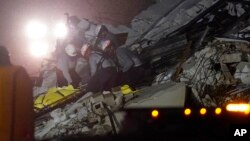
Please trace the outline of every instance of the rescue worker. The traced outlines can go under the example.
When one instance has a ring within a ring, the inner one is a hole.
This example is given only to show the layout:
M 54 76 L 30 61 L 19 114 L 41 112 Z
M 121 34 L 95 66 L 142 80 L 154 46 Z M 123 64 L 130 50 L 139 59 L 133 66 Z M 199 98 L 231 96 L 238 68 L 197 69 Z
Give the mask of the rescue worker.
M 87 60 L 86 60 L 80 56 L 79 50 L 71 43 L 67 44 L 65 48 L 64 48 L 65 44 L 64 45 L 63 43 L 61 48 L 63 48 L 65 49 L 59 53 L 57 57 L 57 66 L 62 72 L 64 77 L 67 81 L 68 85 L 72 84 L 74 87 L 78 87 L 80 82 L 84 83 L 83 84 L 87 83 L 90 77 L 89 70 L 89 66 Z
M 144 70 L 142 61 L 140 60 L 138 56 L 128 49 L 124 47 L 121 47 L 116 49 L 116 56 L 119 63 L 119 65 L 121 68 L 121 81 L 122 85 L 125 84 L 129 84 L 132 88 L 136 88 L 135 87 L 138 83 L 142 82 L 143 79 L 145 75 L 145 70 Z
M 134 88 L 135 90 L 135 86 L 143 80 L 145 72 L 142 61 L 140 59 L 135 53 L 124 47 L 119 47 L 116 39 L 113 33 L 110 32 L 105 26 L 101 25 L 100 27 L 99 25 L 96 32 L 98 39 L 96 46 L 100 49 L 105 53 L 109 55 L 113 60 L 115 62 L 119 65 L 120 69 L 119 78 L 117 82 L 117 83 L 122 85 L 129 84 L 133 90 Z
M 93 43 L 95 37 L 95 33 L 96 25 L 92 23 L 85 19 L 79 19 L 78 17 L 74 16 L 70 16 L 68 19 L 68 25 L 70 30 L 70 36 L 74 39 L 72 40 L 77 40 L 81 46 L 86 43 L 92 44 L 92 41 Z
M 0 46 L 0 106 L 0 141 L 34 141 L 33 135 L 34 131 L 34 122 L 32 88 L 32 84 L 30 78 L 27 73 L 23 67 L 11 65 L 9 53 L 5 47 Z
M 116 48 L 111 42 L 110 40 L 100 41 L 99 47 L 103 52 L 111 58 L 116 65 L 117 66 L 119 66 L 119 74 L 118 72 L 119 77 L 117 77 L 117 84 L 122 85 L 128 84 L 134 90 L 136 85 L 141 82 L 143 82 L 143 81 L 145 74 L 145 70 L 143 66 L 143 64 L 139 57 L 135 53 L 124 47 L 120 47 Z
M 108 30 L 106 26 L 102 25 L 98 25 L 95 30 L 96 39 L 95 40 L 95 46 L 97 46 L 104 41 L 105 41 L 109 40 L 112 45 L 112 46 L 117 47 L 118 47 L 118 43 L 114 34 Z
M 116 66 L 112 59 L 108 56 L 102 52 L 97 50 L 93 50 L 91 46 L 87 44 L 86 44 L 82 47 L 81 51 L 82 55 L 87 59 L 88 59 L 90 67 L 91 77 L 88 83 L 86 90 L 88 92 L 93 92 L 93 93 L 101 91 L 111 91 L 111 88 L 115 86 L 116 85 L 116 81 L 117 73 Z

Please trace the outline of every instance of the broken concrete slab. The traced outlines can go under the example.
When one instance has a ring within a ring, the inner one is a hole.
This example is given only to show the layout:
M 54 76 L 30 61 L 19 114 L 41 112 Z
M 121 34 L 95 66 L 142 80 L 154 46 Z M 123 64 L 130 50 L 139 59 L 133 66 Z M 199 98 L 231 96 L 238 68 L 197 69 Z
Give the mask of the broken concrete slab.
M 225 75 L 226 80 L 224 81 L 228 81 L 230 85 L 231 84 L 235 84 L 236 83 L 235 79 L 230 72 L 227 66 L 226 65 L 226 64 L 221 63 L 220 66 L 221 64 L 221 69 L 223 73 L 224 77 Z
M 241 62 L 237 65 L 235 75 L 234 73 L 234 78 L 239 79 L 245 84 L 249 84 L 248 80 L 246 79 L 249 79 L 248 76 L 249 75 L 248 68 L 250 68 L 250 63 L 248 62 Z
M 240 75 L 241 81 L 242 83 L 248 85 L 250 85 L 250 67 L 248 65 L 244 66 L 244 68 L 242 70 L 241 77 Z
M 54 120 L 49 120 L 46 124 L 43 129 L 39 130 L 36 130 L 35 133 L 35 138 L 38 139 L 44 139 L 44 136 L 49 132 L 50 132 L 51 129 L 55 127 L 56 124 L 55 124 Z
M 184 107 L 185 100 L 186 94 L 186 87 L 184 83 L 180 83 L 168 82 L 169 83 L 143 88 L 145 89 L 141 89 L 136 95 L 138 95 L 138 97 L 131 100 L 127 103 L 126 103 L 124 107 L 127 108 L 151 108 L 155 107 L 162 108 L 180 107 Z
M 242 53 L 238 52 L 240 53 L 227 54 L 223 54 L 220 58 L 220 62 L 225 63 L 233 63 L 240 62 L 241 61 Z
M 118 112 L 113 113 L 116 119 L 119 124 L 119 125 L 118 125 L 114 126 L 116 127 L 116 130 L 119 134 L 120 128 L 119 126 L 125 119 L 126 113 L 127 112 L 120 111 Z M 105 123 L 103 124 L 109 125 L 111 128 L 111 124 L 109 116 L 105 116 Z
M 208 95 L 204 95 L 206 96 L 202 99 L 202 103 L 203 103 L 205 107 L 217 107 L 217 105 L 213 99 L 207 94 Z
M 157 40 L 167 34 L 173 31 L 186 24 L 190 21 L 200 13 L 209 7 L 214 4 L 214 1 L 203 0 L 194 0 L 190 1 L 184 1 L 178 5 L 175 6 L 177 7 L 170 12 L 157 23 L 151 31 L 149 31 L 145 37 L 146 39 Z M 185 11 L 189 10 L 189 12 L 188 13 Z

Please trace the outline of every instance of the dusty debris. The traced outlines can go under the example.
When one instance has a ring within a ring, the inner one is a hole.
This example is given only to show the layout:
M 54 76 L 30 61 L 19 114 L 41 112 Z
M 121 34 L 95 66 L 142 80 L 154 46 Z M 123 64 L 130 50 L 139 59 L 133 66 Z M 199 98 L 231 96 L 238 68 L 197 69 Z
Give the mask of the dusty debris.
M 236 79 L 240 79 L 242 83 L 248 85 L 250 84 L 249 80 L 250 78 L 249 79 L 250 73 L 250 68 L 249 70 L 250 66 L 250 63 L 248 62 L 242 62 L 238 64 L 236 68 L 236 72 L 235 72 L 234 76 Z
M 183 64 L 181 63 L 182 70 L 179 81 L 183 82 L 188 86 L 192 88 L 192 92 L 198 101 L 207 107 L 214 107 L 224 105 L 225 103 L 234 101 L 239 99 L 239 97 L 243 98 L 247 101 L 250 101 L 250 97 L 247 93 L 249 89 L 247 87 L 250 83 L 250 68 L 247 61 L 245 65 L 242 58 L 245 53 L 250 53 L 249 48 L 249 42 L 240 40 L 217 38 L 198 51 Z M 96 94 L 88 93 L 73 103 L 69 103 L 66 107 L 62 107 L 50 113 L 47 119 L 42 119 L 36 129 L 36 138 L 41 139 L 81 134 L 96 135 L 102 135 L 111 133 L 112 127 L 107 116 L 107 109 L 113 111 L 122 107 L 123 103 L 123 96 L 108 92 Z M 155 43 L 167 35 L 174 34 L 174 31 L 186 24 L 211 6 L 218 2 L 218 0 L 201 0 L 183 1 L 177 0 L 171 5 L 164 1 L 159 1 L 134 18 L 131 24 L 131 28 L 124 26 L 115 27 L 109 24 L 105 24 L 109 30 L 115 33 L 128 33 L 128 38 L 124 46 L 130 47 L 135 44 L 132 48 L 136 48 L 139 46 L 143 48 L 148 47 Z M 168 47 L 162 46 L 149 52 L 149 56 L 156 60 L 160 60 L 163 54 L 172 55 L 174 60 L 176 55 L 170 52 L 177 49 L 181 50 L 180 46 L 187 43 L 186 34 L 183 38 L 176 41 L 176 36 L 174 41 L 170 42 Z M 157 76 L 153 85 L 161 84 L 170 81 L 174 71 L 170 69 L 162 73 Z M 241 16 L 245 11 L 240 4 L 235 5 L 229 2 L 227 8 L 229 14 L 235 16 Z M 95 25 L 89 25 L 89 23 L 81 23 L 81 29 L 86 26 L 90 27 L 86 34 L 86 39 L 89 40 L 94 36 Z M 47 87 L 34 89 L 36 95 L 45 91 Z M 53 80 L 44 81 L 50 87 L 56 83 L 54 77 Z M 44 78 L 50 75 L 55 76 L 55 73 L 48 74 L 44 73 Z M 156 96 L 149 100 L 161 101 Z M 158 93 L 165 93 L 165 90 Z M 238 87 L 240 84 L 242 87 Z
M 223 63 L 231 63 L 240 62 L 241 60 L 242 53 L 233 53 L 231 54 L 224 54 L 220 57 L 220 61 Z
M 182 65 L 183 71 L 180 77 L 180 82 L 185 82 L 188 86 L 193 88 L 193 93 L 197 100 L 202 104 L 209 107 L 212 106 L 222 105 L 236 98 L 229 97 L 222 99 L 217 96 L 226 95 L 226 92 L 229 91 L 228 87 L 235 87 L 241 85 L 246 85 L 243 87 L 247 87 L 250 83 L 250 67 L 248 62 L 243 61 L 242 53 L 244 52 L 244 48 L 249 45 L 249 42 L 241 41 L 236 40 L 235 42 L 229 39 L 216 39 L 210 43 L 203 49 L 197 52 L 192 56 Z M 250 99 L 249 95 L 246 99 Z M 222 92 L 221 89 L 225 89 Z
M 104 105 L 105 103 L 110 110 L 114 110 L 110 107 L 116 107 L 116 111 L 121 106 L 116 104 L 122 104 L 122 97 L 118 95 L 119 96 L 114 96 L 111 92 L 104 94 L 100 93 L 96 94 L 88 93 L 81 98 L 80 98 L 74 103 L 69 104 L 63 108 L 59 108 L 53 111 L 49 115 L 47 119 L 41 119 L 40 124 L 41 122 L 44 124 L 37 125 L 35 135 L 36 139 L 44 139 L 51 138 L 64 137 L 72 135 L 84 134 L 89 135 L 103 135 L 111 133 L 112 129 L 110 123 L 111 122 L 104 121 L 108 119 L 104 117 L 108 116 L 107 115 L 107 110 Z
M 169 69 L 168 71 L 161 73 L 156 76 L 154 81 L 152 85 L 154 86 L 155 85 L 166 83 L 166 82 L 171 81 L 171 76 L 173 75 L 174 71 L 173 69 Z

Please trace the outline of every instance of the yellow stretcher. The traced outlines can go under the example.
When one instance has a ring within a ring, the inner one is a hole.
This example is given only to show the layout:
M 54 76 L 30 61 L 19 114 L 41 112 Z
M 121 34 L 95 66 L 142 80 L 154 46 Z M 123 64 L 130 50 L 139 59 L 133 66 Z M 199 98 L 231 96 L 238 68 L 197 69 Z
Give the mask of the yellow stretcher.
M 58 102 L 63 99 L 74 94 L 78 91 L 78 89 L 74 89 L 72 85 L 69 85 L 69 86 L 61 88 L 60 87 L 56 87 L 50 88 L 47 92 L 47 93 L 42 94 L 35 98 L 34 103 L 34 108 L 39 110 L 44 108 L 47 107 L 52 107 L 58 103 L 56 102 Z

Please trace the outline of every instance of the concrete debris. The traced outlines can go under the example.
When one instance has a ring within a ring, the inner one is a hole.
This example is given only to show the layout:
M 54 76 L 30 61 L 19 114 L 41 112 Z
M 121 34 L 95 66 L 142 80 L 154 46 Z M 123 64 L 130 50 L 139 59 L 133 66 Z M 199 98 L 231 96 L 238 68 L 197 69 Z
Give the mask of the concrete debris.
M 213 99 L 207 94 L 205 97 L 205 98 L 202 99 L 202 103 L 203 103 L 205 107 L 217 107 L 217 105 Z
M 171 32 L 186 24 L 199 14 L 208 8 L 212 5 L 213 5 L 215 1 L 209 0 L 194 0 L 190 1 L 184 1 L 180 3 L 178 1 L 172 2 L 169 5 L 169 6 L 174 5 L 175 7 L 172 11 L 168 11 L 169 13 L 160 20 L 155 26 L 151 31 L 149 31 L 145 37 L 147 39 L 153 40 L 157 40 Z M 167 3 L 165 2 L 161 2 L 163 3 L 158 3 L 160 4 Z M 164 8 L 167 9 L 171 9 L 169 8 Z
M 175 1 L 158 1 L 147 9 L 143 11 L 134 18 L 131 23 L 131 28 L 126 26 L 122 25 L 115 27 L 109 24 L 102 23 L 111 31 L 116 34 L 119 33 L 128 33 L 128 37 L 124 46 L 129 46 L 138 43 L 138 41 L 147 40 L 153 41 L 155 42 L 160 39 L 165 35 L 173 31 L 186 24 L 194 18 L 199 14 L 211 6 L 219 0 L 191 0 L 187 1 L 177 0 Z M 145 42 L 140 42 L 142 48 L 150 46 Z M 93 36 L 91 31 L 94 31 L 95 27 L 90 27 L 94 30 L 88 30 L 88 35 Z
M 241 81 L 243 84 L 250 85 L 250 66 L 249 65 L 245 65 L 241 72 L 240 73 L 240 77 Z
M 87 117 L 88 112 L 86 107 L 81 107 L 83 108 L 78 108 L 77 111 L 78 115 L 77 113 L 77 118 L 78 120 L 82 120 L 82 119 Z
M 237 79 L 240 79 L 242 81 L 241 79 L 245 79 L 243 78 L 245 74 L 246 75 L 247 74 L 243 73 L 243 69 L 245 68 L 244 72 L 245 70 L 246 72 L 246 68 L 245 67 L 249 68 L 250 67 L 250 63 L 248 62 L 241 62 L 237 65 L 236 69 L 236 73 L 235 71 L 234 77 Z
M 155 85 L 167 83 L 169 81 L 171 81 L 171 76 L 173 75 L 174 71 L 173 69 L 169 69 L 168 71 L 161 73 L 158 75 L 156 77 L 152 85 L 154 86 Z
M 110 122 L 105 121 L 107 116 L 107 111 L 104 105 L 105 103 L 112 112 L 112 107 L 116 107 L 116 110 L 122 107 L 122 106 L 116 104 L 122 104 L 122 99 L 123 97 L 119 95 L 115 95 L 110 92 L 105 94 L 100 93 L 96 94 L 88 93 L 82 97 L 78 99 L 75 103 L 71 103 L 63 108 L 59 108 L 55 110 L 50 113 L 50 118 L 46 120 L 42 119 L 39 123 L 44 123 L 36 127 L 35 138 L 38 139 L 44 139 L 62 137 L 73 135 L 85 134 L 88 135 L 104 135 L 112 132 L 112 130 Z
M 111 126 L 107 125 L 96 125 L 93 127 L 94 133 L 95 131 L 94 135 L 105 135 L 111 132 L 112 130 Z
M 219 102 L 222 104 L 229 100 L 225 98 L 222 103 L 214 99 L 217 95 L 215 94 L 222 94 L 221 89 L 225 89 L 223 93 L 226 93 L 229 86 L 232 87 L 241 86 L 246 87 L 250 85 L 250 66 L 249 62 L 244 62 L 245 59 L 243 58 L 244 50 L 241 50 L 250 44 L 244 41 L 239 42 L 239 41 L 215 39 L 215 40 L 208 44 L 201 50 L 197 52 L 192 56 L 182 65 L 183 71 L 180 76 L 180 81 L 185 83 L 190 87 L 192 87 L 192 92 L 198 101 L 205 106 L 211 107 L 217 106 Z M 230 98 L 231 100 L 234 98 Z
M 184 83 L 178 83 L 171 81 L 168 82 L 163 84 L 142 88 L 138 93 L 136 93 L 134 98 L 129 99 L 125 104 L 124 107 L 127 108 L 152 108 L 157 107 L 157 108 L 176 107 L 174 108 L 180 107 L 180 108 L 184 107 L 185 104 L 186 90 L 187 92 L 186 87 Z
M 41 139 L 54 138 L 79 134 L 96 135 L 105 135 L 112 132 L 112 127 L 107 112 L 107 108 L 113 112 L 119 109 L 124 105 L 129 107 L 139 107 L 154 106 L 158 104 L 158 107 L 175 106 L 184 107 L 185 99 L 186 86 L 192 87 L 192 92 L 197 101 L 207 107 L 216 107 L 232 101 L 236 98 L 242 96 L 246 91 L 230 95 L 230 97 L 223 98 L 215 94 L 221 93 L 218 88 L 224 88 L 227 90 L 228 86 L 236 87 L 240 85 L 243 87 L 250 85 L 250 63 L 243 59 L 243 50 L 248 51 L 249 42 L 241 40 L 219 38 L 215 38 L 212 42 L 208 43 L 204 48 L 198 51 L 185 62 L 182 66 L 183 71 L 180 75 L 179 80 L 184 83 L 172 86 L 171 77 L 174 73 L 173 69 L 169 69 L 157 75 L 151 89 L 144 88 L 144 96 L 138 98 L 126 105 L 124 103 L 124 98 L 120 93 L 114 94 L 113 92 L 95 93 L 87 93 L 76 101 L 53 111 L 47 115 L 47 118 L 38 120 L 40 124 L 35 127 L 35 139 Z M 121 25 L 116 27 L 108 24 L 104 24 L 109 30 L 115 34 L 128 32 L 128 37 L 124 46 L 130 47 L 134 50 L 140 47 L 143 48 L 151 46 L 162 38 L 179 28 L 185 25 L 211 6 L 220 0 L 191 0 L 187 1 L 179 0 L 171 1 L 157 0 L 157 3 L 153 5 L 138 15 L 132 20 L 131 27 Z M 169 47 L 163 46 L 149 52 L 148 56 L 153 58 L 151 62 L 155 62 L 161 60 L 162 54 L 172 54 L 171 50 L 178 49 L 187 43 L 186 34 L 184 39 L 184 37 L 177 42 L 175 40 L 169 43 Z M 42 76 L 44 78 L 41 87 L 34 88 L 34 97 L 48 90 L 48 88 L 56 86 L 56 75 L 54 70 L 45 70 Z M 92 24 L 85 20 L 82 20 L 78 27 L 87 30 L 85 36 L 89 43 L 95 36 L 96 25 Z M 245 12 L 241 4 L 235 4 L 229 2 L 226 8 L 231 16 L 240 16 Z M 227 94 L 224 90 L 222 94 Z M 249 101 L 250 97 L 245 97 Z M 171 85 L 167 88 L 165 87 Z
M 245 11 L 244 8 L 243 10 L 242 4 L 238 3 L 240 4 L 235 4 L 231 2 L 228 2 L 228 3 L 226 7 L 227 11 L 228 9 L 228 14 L 232 15 L 230 16 L 235 16 L 239 17 L 246 12 Z
M 43 139 L 46 134 L 50 132 L 51 129 L 55 127 L 55 122 L 52 120 L 50 120 L 46 123 L 47 124 L 42 127 L 44 128 L 39 127 L 41 128 L 36 128 L 35 134 L 35 138 L 38 139 Z
M 220 58 L 220 62 L 225 63 L 231 63 L 240 62 L 241 60 L 242 53 L 234 53 L 232 54 L 223 54 Z
M 199 95 L 197 90 L 193 88 L 191 89 L 194 96 L 199 103 L 202 103 L 202 101 Z
M 51 112 L 50 114 L 52 118 L 53 118 L 55 123 L 57 123 L 62 122 L 66 120 L 66 115 L 60 108 L 58 109 L 57 109 Z

